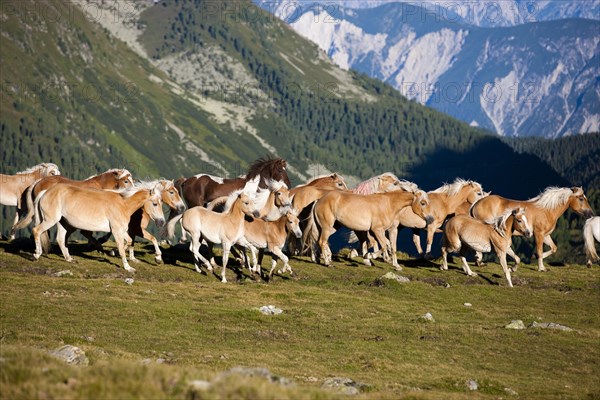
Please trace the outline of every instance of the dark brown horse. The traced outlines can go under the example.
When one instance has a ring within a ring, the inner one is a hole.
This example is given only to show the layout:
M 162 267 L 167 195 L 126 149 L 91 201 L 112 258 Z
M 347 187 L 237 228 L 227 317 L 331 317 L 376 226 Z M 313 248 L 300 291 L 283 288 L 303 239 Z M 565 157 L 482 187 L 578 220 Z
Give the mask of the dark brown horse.
M 182 178 L 176 181 L 176 185 L 189 208 L 197 206 L 203 206 L 215 199 L 223 196 L 227 196 L 233 192 L 242 188 L 251 179 L 257 176 L 260 176 L 259 185 L 260 188 L 267 188 L 267 180 L 272 179 L 276 181 L 282 181 L 289 187 L 291 187 L 290 181 L 286 172 L 287 162 L 280 158 L 261 158 L 251 164 L 245 177 L 233 178 L 234 179 L 220 178 L 203 174 L 198 175 L 188 178 Z

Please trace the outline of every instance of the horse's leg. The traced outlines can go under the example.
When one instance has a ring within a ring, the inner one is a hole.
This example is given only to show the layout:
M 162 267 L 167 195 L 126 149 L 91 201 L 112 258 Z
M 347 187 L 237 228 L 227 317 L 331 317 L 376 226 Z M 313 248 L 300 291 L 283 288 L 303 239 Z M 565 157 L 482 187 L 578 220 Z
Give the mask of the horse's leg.
M 508 269 L 507 261 L 506 257 L 507 253 L 503 251 L 499 250 L 496 250 L 499 259 L 509 286 L 509 287 L 513 287 L 511 276 L 511 272 L 509 268 Z
M 466 254 L 468 250 L 467 246 L 462 246 L 460 250 L 460 256 L 464 272 L 469 276 L 477 276 L 477 273 L 473 272 L 470 268 L 466 259 Z
M 431 254 L 431 250 L 434 234 L 436 230 L 436 225 L 438 224 L 432 223 L 427 225 L 427 237 L 426 252 L 424 256 L 424 259 L 428 260 L 432 258 Z
M 186 242 L 187 240 L 186 230 L 183 227 L 182 222 L 182 218 L 179 222 L 181 226 L 182 235 L 179 241 L 180 244 L 182 244 Z
M 332 253 L 328 243 L 328 238 L 333 232 L 333 228 L 329 226 L 321 226 L 321 233 L 318 242 L 323 260 L 324 265 L 329 266 L 331 262 L 332 257 Z
M 88 245 L 90 245 L 94 247 L 94 249 L 100 252 L 103 252 L 103 248 L 101 243 L 93 236 L 93 232 L 85 230 L 80 230 L 81 234 L 88 240 Z M 68 236 L 75 230 L 69 232 L 67 238 L 68 240 Z M 108 235 L 112 234 L 109 231 Z
M 537 232 L 534 232 L 535 242 L 535 253 L 538 260 L 538 271 L 546 271 L 543 261 L 544 255 L 543 257 L 543 252 L 544 238 L 542 234 Z
M 384 255 L 384 260 L 389 263 L 391 263 L 391 259 L 389 257 L 389 250 L 388 243 L 387 239 L 385 235 L 385 230 L 379 229 L 375 230 L 372 230 L 377 240 L 380 244 L 382 248 L 381 249 Z
M 358 231 L 354 231 L 357 237 L 358 238 L 362 253 L 363 263 L 368 266 L 371 266 L 372 264 L 370 260 L 372 258 L 372 254 L 368 254 L 369 244 L 369 236 L 367 232 Z
M 289 264 L 289 259 L 282 251 L 278 246 L 276 246 L 271 249 L 270 249 L 273 254 L 273 259 L 276 263 L 272 263 L 272 267 L 271 271 L 269 275 L 269 279 L 271 279 L 272 274 L 276 264 L 277 259 L 281 259 L 283 263 L 283 268 L 277 271 L 281 274 L 287 271 L 289 271 L 291 275 L 293 272 Z
M 546 235 L 544 238 L 544 243 L 549 246 L 550 246 L 550 250 L 545 252 L 542 254 L 542 258 L 545 258 L 557 252 L 557 247 L 550 235 Z
M 512 272 L 516 272 L 521 260 L 520 261 L 520 257 L 518 257 L 512 248 L 512 240 L 507 250 L 508 251 L 506 251 L 509 256 L 514 259 L 514 264 L 512 268 Z
M 58 218 L 52 218 L 47 214 L 42 214 L 44 217 L 42 221 L 39 225 L 33 227 L 32 232 L 34 239 L 36 249 L 33 255 L 34 259 L 38 260 L 43 252 L 42 247 L 41 239 L 41 235 L 52 227 L 60 221 L 60 217 Z
M 155 260 L 157 264 L 162 264 L 163 262 L 162 257 L 162 253 L 157 239 L 144 228 L 142 230 L 143 239 L 144 238 L 151 241 L 154 246 L 155 252 Z
M 66 245 L 65 238 L 67 233 L 67 229 L 59 222 L 57 225 L 57 229 L 56 240 L 64 257 L 67 262 L 72 262 L 73 260 L 69 253 L 68 249 Z
M 190 244 L 189 248 L 192 253 L 194 257 L 194 264 L 195 268 L 198 273 L 202 274 L 202 270 L 200 268 L 200 261 L 212 271 L 212 267 L 207 259 L 202 256 L 200 252 L 201 242 L 201 235 L 197 232 L 190 232 Z
M 120 256 L 125 270 L 129 272 L 134 273 L 136 270 L 130 266 L 127 260 L 126 253 L 126 247 L 127 249 L 126 241 L 132 242 L 127 232 L 127 227 L 122 228 L 120 227 L 112 227 L 111 225 L 113 235 L 115 239 L 117 245 L 118 251 Z
M 392 264 L 394 268 L 398 271 L 402 270 L 402 267 L 398 264 L 397 257 L 397 242 L 398 230 L 396 227 L 392 227 L 388 232 L 389 233 L 389 237 L 392 259 Z
M 442 245 L 441 249 L 442 255 L 442 264 L 440 267 L 441 270 L 448 270 L 448 266 L 447 259 L 449 242 L 445 233 L 444 234 L 442 238 Z
M 18 223 L 19 219 L 19 209 L 18 206 L 16 212 L 15 210 L 15 215 L 11 229 L 9 235 L 8 240 L 14 240 L 16 236 L 15 235 L 15 231 L 14 226 Z
M 475 257 L 474 255 L 475 260 L 475 264 L 479 267 L 483 266 L 486 264 L 482 261 L 483 255 L 481 252 L 477 251 L 475 251 Z
M 231 247 L 231 243 L 227 242 L 223 242 L 222 246 L 223 248 L 222 270 L 222 276 L 221 280 L 223 283 L 227 283 L 226 276 L 226 268 Z
M 134 247 L 135 235 L 133 235 L 133 237 L 131 241 L 131 245 L 132 246 L 128 247 L 129 253 L 129 260 L 133 262 L 137 263 L 141 262 L 136 258 L 135 259 L 134 251 Z
M 412 228 L 412 236 L 413 242 L 418 253 L 420 257 L 424 257 L 423 251 L 421 245 L 420 233 L 420 229 L 416 228 Z

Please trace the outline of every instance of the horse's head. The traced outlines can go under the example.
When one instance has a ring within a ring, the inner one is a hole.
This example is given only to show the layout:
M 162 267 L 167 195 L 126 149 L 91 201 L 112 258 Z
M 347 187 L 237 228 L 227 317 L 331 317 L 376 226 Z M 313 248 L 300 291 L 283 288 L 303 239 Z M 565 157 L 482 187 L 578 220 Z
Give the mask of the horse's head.
M 110 171 L 113 175 L 115 182 L 115 189 L 121 189 L 133 187 L 134 185 L 133 177 L 129 171 L 125 169 L 115 169 Z
M 155 222 L 158 227 L 162 227 L 164 225 L 165 221 L 163 210 L 162 208 L 161 191 L 159 187 L 155 187 L 149 191 L 149 197 L 145 202 L 143 207 L 145 212 L 149 215 L 151 219 L 155 221 Z
M 587 198 L 584 193 L 582 187 L 574 187 L 571 189 L 573 193 L 569 199 L 569 207 L 574 211 L 580 215 L 587 219 L 593 216 L 594 212 L 589 203 Z
M 403 190 L 400 180 L 394 175 L 390 173 L 384 173 L 378 177 L 378 192 L 383 193 Z
M 297 211 L 295 210 L 290 210 L 292 211 L 288 211 L 284 217 L 286 218 L 286 228 L 288 232 L 292 232 L 296 237 L 297 238 L 301 238 L 302 236 L 302 232 L 299 225 L 300 221 L 298 217 L 297 216 Z
M 344 190 L 348 190 L 348 188 L 342 176 L 337 173 L 333 173 L 328 177 L 335 188 L 335 189 Z
M 422 190 L 417 190 L 414 194 L 413 201 L 411 207 L 413 212 L 424 220 L 425 220 L 427 225 L 428 225 L 434 222 L 434 218 L 429 199 L 427 193 Z
M 43 164 L 42 176 L 56 176 L 61 175 L 59 169 L 55 164 L 51 163 L 47 163 Z
M 254 200 L 253 195 L 245 192 L 239 193 L 238 200 L 240 204 L 240 209 L 242 212 L 244 214 L 254 218 L 260 218 L 260 210 L 256 209 Z
M 533 235 L 533 230 L 527 218 L 525 213 L 525 209 L 521 207 L 517 208 L 512 211 L 513 221 L 513 230 L 520 232 L 523 236 L 530 237 Z
M 185 204 L 181 198 L 178 191 L 175 186 L 173 181 L 166 180 L 162 180 L 158 182 L 161 186 L 161 200 L 168 206 L 172 209 L 177 211 L 180 215 L 186 208 Z
M 464 186 L 462 190 L 466 190 L 467 194 L 466 200 L 471 204 L 473 204 L 482 198 L 487 196 L 486 192 L 483 191 L 481 184 L 471 181 L 466 185 Z

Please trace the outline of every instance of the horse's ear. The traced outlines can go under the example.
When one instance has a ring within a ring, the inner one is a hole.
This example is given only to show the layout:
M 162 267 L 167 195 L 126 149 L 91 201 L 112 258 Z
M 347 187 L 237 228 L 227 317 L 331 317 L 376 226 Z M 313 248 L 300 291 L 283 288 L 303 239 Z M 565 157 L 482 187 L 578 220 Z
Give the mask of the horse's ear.
M 331 177 L 335 179 L 336 178 L 338 178 L 338 176 L 337 172 L 335 172 L 331 174 Z

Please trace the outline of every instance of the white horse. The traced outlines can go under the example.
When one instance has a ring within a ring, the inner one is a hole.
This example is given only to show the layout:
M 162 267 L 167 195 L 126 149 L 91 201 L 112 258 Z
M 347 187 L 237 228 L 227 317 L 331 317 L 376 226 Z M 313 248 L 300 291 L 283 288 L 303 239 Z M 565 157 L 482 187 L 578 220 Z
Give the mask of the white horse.
M 594 240 L 600 243 L 600 218 L 598 215 L 587 220 L 584 226 L 583 232 L 586 255 L 587 255 L 587 266 L 591 267 L 593 262 L 598 262 L 600 259 L 596 251 L 595 246 Z

